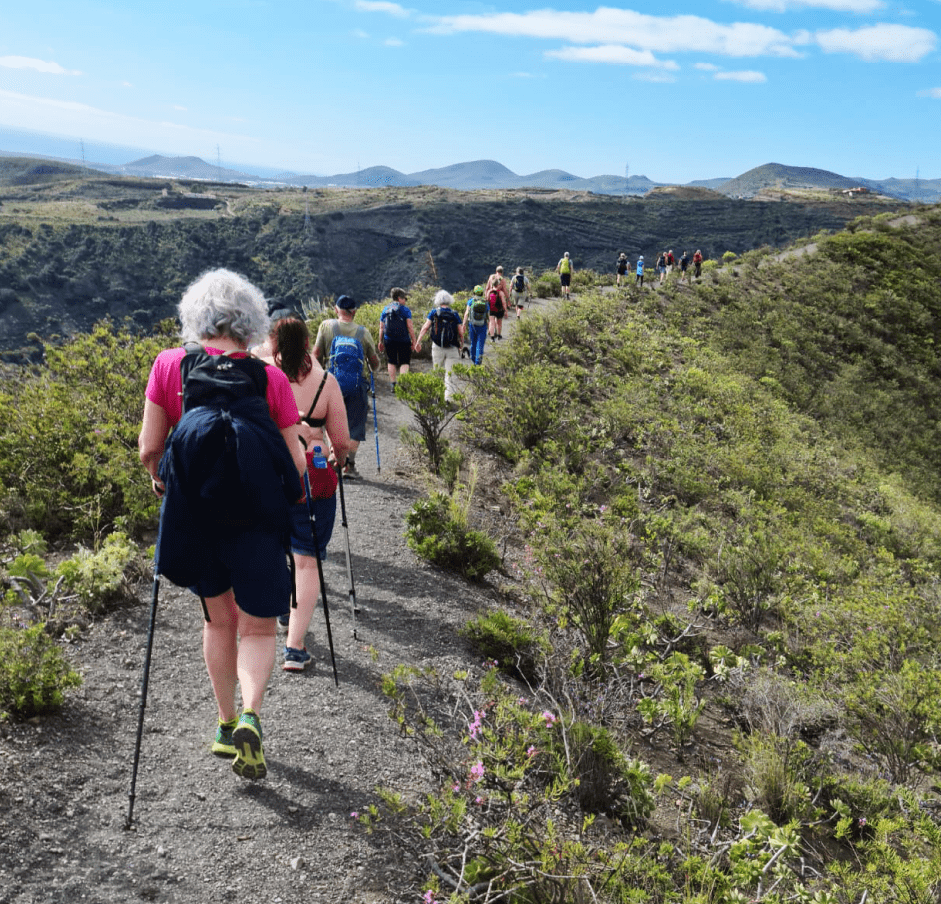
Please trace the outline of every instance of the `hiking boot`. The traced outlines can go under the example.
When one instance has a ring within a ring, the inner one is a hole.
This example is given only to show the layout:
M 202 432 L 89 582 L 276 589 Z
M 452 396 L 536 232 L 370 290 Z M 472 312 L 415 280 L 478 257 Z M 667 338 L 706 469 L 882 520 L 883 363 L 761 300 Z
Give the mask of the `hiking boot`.
M 211 752 L 215 755 L 222 757 L 236 757 L 236 749 L 233 742 L 233 734 L 237 724 L 237 719 L 233 719 L 227 722 L 219 721 L 214 741 L 211 747 Z
M 300 672 L 305 670 L 308 664 L 312 662 L 312 656 L 306 650 L 306 648 L 296 649 L 285 646 L 285 659 L 282 667 L 284 671 L 295 672 Z
M 395 393 L 396 389 L 396 382 L 391 382 L 391 390 L 393 394 Z
M 344 468 L 344 479 L 353 480 L 359 479 L 360 475 L 355 466 L 355 462 L 348 460 Z
M 232 763 L 232 770 L 241 777 L 250 780 L 259 780 L 266 776 L 267 770 L 262 747 L 262 729 L 257 715 L 251 709 L 246 709 L 239 718 L 238 723 L 233 733 L 232 739 L 235 752 L 235 758 Z

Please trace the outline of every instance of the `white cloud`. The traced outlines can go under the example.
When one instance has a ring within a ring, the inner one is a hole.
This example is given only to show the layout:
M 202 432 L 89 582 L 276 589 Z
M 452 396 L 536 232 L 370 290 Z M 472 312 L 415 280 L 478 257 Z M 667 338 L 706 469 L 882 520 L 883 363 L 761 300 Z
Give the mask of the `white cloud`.
M 880 24 L 855 30 L 840 29 L 818 32 L 812 38 L 826 53 L 849 53 L 868 61 L 915 62 L 934 51 L 937 45 L 937 36 L 929 30 L 898 25 Z
M 0 60 L 0 67 L 16 69 L 31 69 L 46 74 L 79 76 L 81 72 L 74 70 L 66 70 L 57 63 L 38 59 L 19 56 L 2 56 Z
M 406 18 L 411 15 L 410 11 L 398 4 L 393 2 L 386 2 L 386 0 L 356 0 L 354 7 L 357 11 L 366 12 L 376 12 L 383 13 L 400 18 Z
M 9 127 L 43 132 L 48 131 L 50 122 L 55 121 L 57 132 L 67 135 L 95 135 L 98 140 L 144 147 L 171 147 L 177 144 L 199 145 L 208 143 L 255 144 L 258 140 L 242 135 L 234 135 L 208 129 L 199 129 L 171 122 L 157 122 L 94 107 L 83 103 L 22 94 L 0 89 L 0 120 Z
M 356 38 L 365 40 L 370 38 L 371 36 L 369 33 L 359 29 L 352 31 L 352 36 Z
M 763 83 L 767 81 L 766 77 L 763 73 L 756 71 L 732 71 L 728 72 L 717 72 L 714 76 L 714 80 L 727 81 L 735 81 L 745 83 Z
M 691 51 L 736 56 L 798 56 L 789 37 L 777 29 L 750 23 L 719 24 L 698 16 L 686 15 L 667 17 L 650 16 L 630 10 L 601 7 L 593 12 L 564 12 L 552 10 L 540 10 L 521 14 L 461 15 L 439 17 L 428 29 L 435 33 L 479 32 L 561 40 L 578 44 L 615 44 L 663 53 Z
M 673 76 L 663 72 L 648 72 L 637 73 L 632 77 L 636 80 L 652 83 L 675 83 L 677 79 Z
M 941 87 L 934 88 L 926 89 L 917 92 L 917 96 L 941 100 Z
M 183 106 L 177 105 L 172 105 L 172 109 L 183 112 L 187 112 L 187 108 Z
M 399 47 L 404 46 L 404 41 L 398 38 L 390 37 L 385 40 L 385 45 L 391 47 Z
M 547 51 L 545 56 L 568 61 L 607 63 L 633 66 L 650 67 L 673 70 L 680 69 L 674 61 L 660 61 L 648 50 L 636 50 L 625 46 L 608 44 L 592 47 L 569 47 L 558 50 Z
M 713 64 L 707 63 L 696 63 L 694 67 L 699 70 L 710 72 L 715 72 L 719 70 L 719 67 Z
M 741 5 L 754 10 L 777 12 L 784 12 L 790 10 L 823 9 L 834 11 L 861 14 L 869 14 L 885 9 L 886 3 L 882 0 L 733 0 Z

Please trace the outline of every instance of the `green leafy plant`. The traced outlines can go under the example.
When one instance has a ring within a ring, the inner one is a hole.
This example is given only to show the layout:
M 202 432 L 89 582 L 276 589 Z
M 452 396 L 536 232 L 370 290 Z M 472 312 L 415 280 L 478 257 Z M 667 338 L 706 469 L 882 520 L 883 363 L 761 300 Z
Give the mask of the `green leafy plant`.
M 434 492 L 428 497 L 418 500 L 406 516 L 406 537 L 409 547 L 422 557 L 436 565 L 458 573 L 471 580 L 480 581 L 490 572 L 499 567 L 501 560 L 494 543 L 484 532 L 468 527 L 466 512 L 449 496 L 440 492 Z
M 46 633 L 42 625 L 35 625 L 24 629 L 0 627 L 0 715 L 8 714 L 18 718 L 27 718 L 56 710 L 64 702 L 66 690 L 81 684 L 81 676 L 72 669 L 55 640 Z

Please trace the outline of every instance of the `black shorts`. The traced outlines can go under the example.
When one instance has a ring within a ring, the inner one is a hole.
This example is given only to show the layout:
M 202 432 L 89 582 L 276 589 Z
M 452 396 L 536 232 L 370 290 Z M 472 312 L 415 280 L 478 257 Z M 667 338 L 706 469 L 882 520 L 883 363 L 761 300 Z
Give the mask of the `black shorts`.
M 571 280 L 571 273 L 566 273 L 564 272 L 560 274 L 561 286 L 566 287 L 570 286 Z
M 411 342 L 406 341 L 386 341 L 385 346 L 386 356 L 389 364 L 396 366 L 410 365 L 412 350 Z

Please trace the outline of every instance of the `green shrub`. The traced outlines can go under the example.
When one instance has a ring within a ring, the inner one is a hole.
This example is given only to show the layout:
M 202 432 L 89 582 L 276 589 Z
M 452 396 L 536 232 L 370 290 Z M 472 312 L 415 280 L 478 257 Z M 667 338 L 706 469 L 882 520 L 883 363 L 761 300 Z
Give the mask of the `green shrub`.
M 156 353 L 174 342 L 168 323 L 153 337 L 144 339 L 106 322 L 58 347 L 47 348 L 47 364 L 13 385 L 0 438 L 0 483 L 7 489 L 4 511 L 16 513 L 14 526 L 38 529 L 51 540 L 63 535 L 78 537 L 92 535 L 96 540 L 119 525 L 133 534 L 154 523 L 158 504 L 138 456 L 137 442 L 148 374 Z
M 78 552 L 59 566 L 56 572 L 64 578 L 66 586 L 78 595 L 80 602 L 91 612 L 101 611 L 109 605 L 133 596 L 135 579 L 142 573 L 139 550 L 123 533 L 115 533 L 108 536 L 100 549 L 96 551 L 80 548 Z
M 424 559 L 440 567 L 456 572 L 473 581 L 482 581 L 487 574 L 500 566 L 501 560 L 493 541 L 482 531 L 471 529 L 467 526 L 466 517 L 451 498 L 440 492 L 434 492 L 428 497 L 418 500 L 406 516 L 406 536 L 409 547 Z
M 462 633 L 486 658 L 497 662 L 503 671 L 518 675 L 531 682 L 535 679 L 539 661 L 548 651 L 548 642 L 523 620 L 516 618 L 501 610 L 492 610 L 478 616 L 462 629 Z
M 45 714 L 58 708 L 64 702 L 64 691 L 81 683 L 81 676 L 71 668 L 61 650 L 39 624 L 24 629 L 0 627 L 0 717 L 7 714 L 22 718 Z
M 413 371 L 400 374 L 395 394 L 411 409 L 417 429 L 417 444 L 425 453 L 432 474 L 439 475 L 449 445 L 443 434 L 460 409 L 449 407 L 444 398 L 444 374 L 438 368 L 428 373 Z

